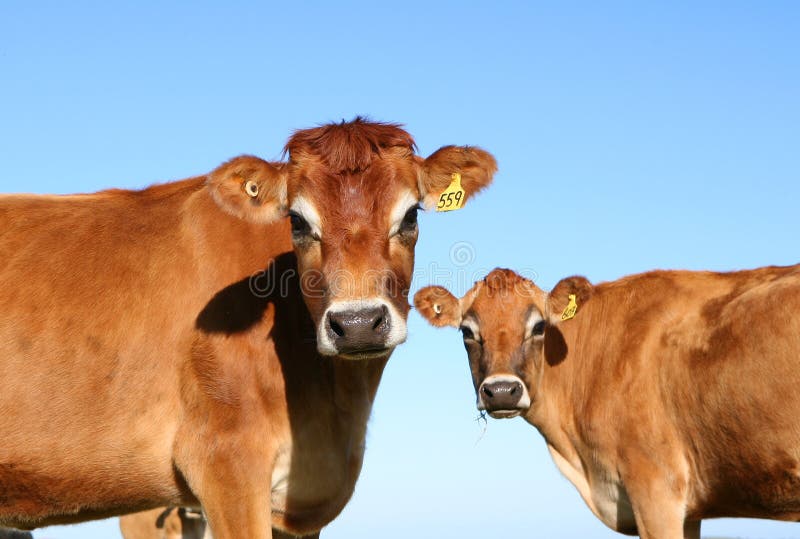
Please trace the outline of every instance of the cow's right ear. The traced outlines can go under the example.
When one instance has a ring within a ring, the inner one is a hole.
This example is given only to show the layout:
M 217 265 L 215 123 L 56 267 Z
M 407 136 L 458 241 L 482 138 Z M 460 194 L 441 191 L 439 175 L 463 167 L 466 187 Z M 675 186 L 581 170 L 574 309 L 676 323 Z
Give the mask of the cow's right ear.
M 429 286 L 419 290 L 414 297 L 414 304 L 418 312 L 432 325 L 436 327 L 452 326 L 457 328 L 461 325 L 462 315 L 461 308 L 459 300 L 443 287 L 439 286 Z
M 555 325 L 571 319 L 580 313 L 586 302 L 590 299 L 593 292 L 593 286 L 587 278 L 580 276 L 574 276 L 563 279 L 557 283 L 548 296 L 547 301 L 547 316 L 550 323 Z
M 217 204 L 228 213 L 247 221 L 265 224 L 285 217 L 287 200 L 287 172 L 282 163 L 270 163 L 254 156 L 239 156 L 225 163 L 208 175 L 206 183 L 211 194 Z

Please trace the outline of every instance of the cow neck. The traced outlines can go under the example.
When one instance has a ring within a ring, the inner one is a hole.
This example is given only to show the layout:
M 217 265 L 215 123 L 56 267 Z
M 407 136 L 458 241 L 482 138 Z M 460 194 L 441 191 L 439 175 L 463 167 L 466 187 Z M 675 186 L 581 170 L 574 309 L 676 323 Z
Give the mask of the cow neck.
M 382 374 L 388 358 L 358 361 L 319 356 L 315 343 L 315 330 L 300 290 L 296 258 L 292 249 L 288 219 L 265 225 L 247 223 L 222 211 L 202 188 L 190 197 L 186 214 L 193 217 L 186 225 L 192 229 L 198 251 L 205 258 L 220 259 L 214 268 L 204 268 L 200 278 L 209 297 L 229 289 L 233 295 L 241 288 L 254 303 L 252 311 L 264 310 L 265 319 L 255 323 L 272 325 L 269 333 L 275 344 L 275 360 L 286 384 L 288 411 L 291 423 L 304 422 L 307 416 L 324 415 L 340 425 L 336 430 L 352 442 L 364 437 L 370 412 Z M 258 288 L 280 282 L 270 295 L 259 298 L 249 297 L 249 286 L 251 282 Z M 215 253 L 224 253 L 225 257 L 211 257 Z M 324 406 L 328 410 L 323 413 L 318 406 Z
M 576 381 L 581 379 L 581 367 L 577 352 L 577 344 L 584 331 L 582 327 L 589 318 L 588 312 L 583 312 L 584 317 L 578 317 L 556 328 L 557 335 L 549 335 L 545 338 L 554 338 L 565 346 L 548 346 L 537 366 L 536 381 L 537 385 L 531 408 L 525 419 L 538 429 L 552 448 L 573 464 L 579 463 L 576 451 L 577 436 L 575 411 L 576 401 L 583 389 Z

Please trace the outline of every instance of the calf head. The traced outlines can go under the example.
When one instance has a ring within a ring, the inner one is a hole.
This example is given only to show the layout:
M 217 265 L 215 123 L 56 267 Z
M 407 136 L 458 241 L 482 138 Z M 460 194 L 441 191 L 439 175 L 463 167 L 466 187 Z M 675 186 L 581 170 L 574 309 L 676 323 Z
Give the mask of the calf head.
M 254 157 L 238 157 L 211 173 L 207 182 L 216 201 L 228 212 L 248 220 L 265 223 L 289 216 L 304 300 L 316 325 L 318 351 L 324 355 L 355 359 L 385 357 L 406 338 L 407 299 L 414 261 L 414 248 L 418 237 L 417 212 L 420 207 L 430 207 L 450 184 L 452 174 L 459 173 L 466 198 L 490 184 L 497 165 L 491 154 L 474 147 L 445 146 L 425 159 L 415 155 L 415 145 L 411 136 L 397 125 L 368 122 L 358 118 L 350 123 L 333 124 L 295 132 L 284 148 L 289 162 L 273 164 Z
M 556 345 L 564 342 L 557 325 L 566 323 L 577 314 L 578 305 L 583 305 L 591 295 L 592 286 L 584 277 L 573 277 L 560 281 L 550 294 L 545 293 L 532 282 L 507 269 L 495 269 L 459 299 L 441 286 L 430 286 L 422 289 L 415 295 L 414 302 L 420 314 L 435 327 L 453 326 L 460 329 L 468 356 L 479 409 L 496 418 L 509 418 L 525 413 L 535 399 L 544 361 L 553 359 Z

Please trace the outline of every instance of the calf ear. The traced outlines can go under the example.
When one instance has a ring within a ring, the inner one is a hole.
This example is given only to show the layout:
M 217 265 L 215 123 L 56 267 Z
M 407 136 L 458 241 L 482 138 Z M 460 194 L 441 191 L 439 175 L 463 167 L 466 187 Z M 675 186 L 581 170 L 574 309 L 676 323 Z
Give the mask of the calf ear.
M 418 291 L 414 297 L 414 304 L 418 312 L 432 325 L 436 327 L 452 326 L 458 328 L 462 319 L 462 314 L 459 300 L 455 297 L 447 290 L 440 286 L 428 286 Z
M 268 223 L 284 217 L 287 200 L 287 175 L 282 163 L 273 164 L 252 156 L 239 156 L 225 163 L 208 175 L 206 183 L 211 194 L 218 205 L 228 213 L 245 220 L 260 223 Z
M 491 154 L 477 147 L 463 146 L 444 146 L 422 161 L 420 165 L 420 190 L 424 206 L 429 209 L 436 207 L 440 196 L 453 182 L 453 175 L 457 173 L 461 175 L 461 186 L 464 191 L 465 200 L 469 198 L 490 184 L 497 169 L 497 162 Z
M 551 324 L 558 324 L 571 319 L 580 313 L 585 304 L 590 298 L 593 292 L 593 286 L 585 277 L 579 276 L 574 276 L 560 280 L 547 297 L 547 312 L 548 319 Z

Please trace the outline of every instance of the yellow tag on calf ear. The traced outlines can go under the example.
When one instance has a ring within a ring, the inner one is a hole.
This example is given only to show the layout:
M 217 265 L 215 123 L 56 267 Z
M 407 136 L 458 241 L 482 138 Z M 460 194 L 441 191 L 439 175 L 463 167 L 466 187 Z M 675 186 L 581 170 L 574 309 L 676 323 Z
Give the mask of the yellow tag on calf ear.
M 460 173 L 453 173 L 451 176 L 452 180 L 449 186 L 442 193 L 439 198 L 436 209 L 440 212 L 457 210 L 462 208 L 465 198 L 465 192 L 461 186 L 461 177 Z
M 563 321 L 571 319 L 575 316 L 578 307 L 575 294 L 568 294 L 569 302 L 567 306 L 564 310 L 561 316 L 561 320 Z

